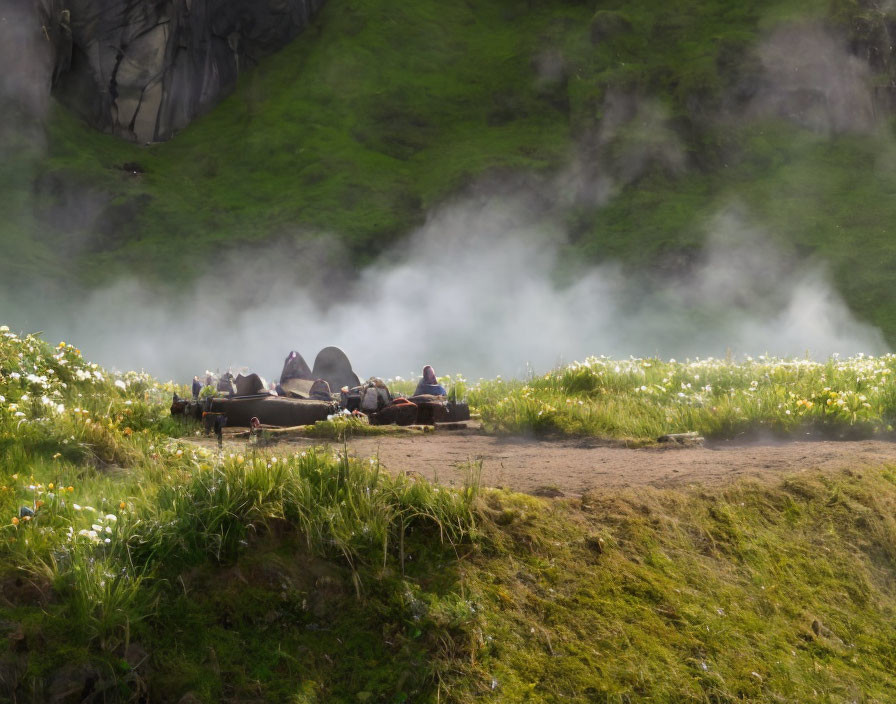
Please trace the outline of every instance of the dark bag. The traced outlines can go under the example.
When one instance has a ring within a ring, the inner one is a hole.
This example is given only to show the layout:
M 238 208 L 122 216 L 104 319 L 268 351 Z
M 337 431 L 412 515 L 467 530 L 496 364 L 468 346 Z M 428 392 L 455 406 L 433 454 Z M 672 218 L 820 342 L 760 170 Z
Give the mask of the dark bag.
M 448 415 L 447 404 L 443 397 L 426 394 L 412 396 L 409 400 L 418 406 L 418 410 L 417 423 L 424 425 L 433 425 L 440 422 L 446 422 Z
M 418 406 L 417 424 L 432 425 L 438 423 L 464 421 L 470 419 L 469 405 L 465 403 L 448 402 L 443 397 L 425 394 L 412 396 L 409 400 Z
M 395 400 L 389 405 L 377 412 L 369 415 L 369 420 L 371 425 L 393 425 L 406 426 L 415 424 L 417 420 L 418 410 L 417 405 L 404 398 L 400 398 Z

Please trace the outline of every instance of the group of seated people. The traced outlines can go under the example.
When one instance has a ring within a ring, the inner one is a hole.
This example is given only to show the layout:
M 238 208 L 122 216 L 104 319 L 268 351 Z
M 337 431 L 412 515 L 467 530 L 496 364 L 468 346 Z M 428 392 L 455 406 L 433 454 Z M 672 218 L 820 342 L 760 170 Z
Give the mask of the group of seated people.
M 198 399 L 204 388 L 211 387 L 216 395 L 241 396 L 256 394 L 266 394 L 287 397 L 326 401 L 333 401 L 336 396 L 341 395 L 343 399 L 353 391 L 366 387 L 379 387 L 391 399 L 389 392 L 382 380 L 374 378 L 363 384 L 351 368 L 347 358 L 338 348 L 324 348 L 315 361 L 314 369 L 309 368 L 300 354 L 294 351 L 286 358 L 280 380 L 269 385 L 257 374 L 233 376 L 229 371 L 216 380 L 207 372 L 204 385 L 199 376 L 194 376 L 192 386 L 193 399 Z M 413 396 L 427 395 L 446 398 L 448 391 L 439 383 L 432 365 L 425 365 Z
M 207 372 L 204 382 L 198 376 L 194 377 L 192 389 L 195 407 L 203 409 L 203 417 L 226 416 L 231 425 L 265 424 L 284 426 L 309 424 L 334 415 L 351 415 L 375 425 L 393 424 L 402 425 L 420 424 L 431 425 L 435 423 L 470 419 L 468 404 L 449 398 L 446 389 L 439 381 L 432 366 L 426 365 L 413 394 L 406 398 L 402 393 L 393 396 L 383 379 L 372 377 L 363 383 L 353 370 L 347 357 L 339 348 L 329 347 L 319 352 L 312 369 L 295 350 L 286 358 L 279 380 L 271 385 L 255 373 L 234 375 L 228 372 L 218 378 Z M 175 404 L 188 402 L 175 398 Z M 251 417 L 243 417 L 248 411 Z

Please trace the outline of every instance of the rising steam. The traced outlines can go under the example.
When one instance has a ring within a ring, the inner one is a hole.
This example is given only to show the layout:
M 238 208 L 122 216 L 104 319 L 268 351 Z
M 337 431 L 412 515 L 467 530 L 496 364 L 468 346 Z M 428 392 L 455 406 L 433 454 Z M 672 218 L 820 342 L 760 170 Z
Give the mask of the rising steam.
M 202 278 L 193 289 L 163 299 L 133 279 L 94 293 L 66 317 L 31 311 L 27 321 L 44 320 L 51 337 L 77 341 L 91 358 L 119 368 L 142 367 L 160 376 L 186 379 L 204 370 L 248 367 L 274 377 L 286 353 L 294 347 L 310 358 L 321 348 L 332 343 L 345 348 L 361 376 L 406 374 L 430 362 L 443 372 L 461 371 L 469 376 L 522 375 L 529 368 L 542 372 L 559 363 L 592 354 L 680 357 L 737 354 L 814 355 L 883 351 L 884 341 L 876 329 L 856 321 L 816 264 L 786 264 L 757 228 L 751 227 L 732 209 L 709 224 L 709 245 L 695 268 L 657 281 L 610 264 L 595 268 L 561 288 L 551 278 L 563 240 L 556 226 L 521 203 L 486 198 L 447 206 L 435 213 L 404 249 L 365 271 L 354 284 L 344 284 L 322 299 L 321 292 L 291 283 L 291 267 L 272 252 L 254 252 L 260 261 L 273 262 L 262 275 L 239 276 L 240 256 L 215 275 Z
M 687 268 L 670 275 L 606 262 L 558 285 L 556 274 L 565 245 L 562 209 L 571 204 L 597 206 L 607 202 L 622 187 L 659 168 L 672 176 L 687 168 L 685 150 L 661 104 L 648 98 L 610 93 L 601 126 L 552 185 L 480 193 L 440 207 L 408 241 L 359 274 L 347 276 L 342 253 L 324 237 L 304 251 L 278 244 L 236 253 L 178 293 L 157 290 L 136 279 L 125 279 L 66 305 L 42 300 L 36 291 L 0 313 L 0 321 L 24 330 L 43 329 L 51 340 L 65 339 L 82 347 L 89 358 L 117 368 L 143 368 L 159 376 L 184 380 L 207 369 L 252 369 L 273 378 L 289 350 L 297 349 L 311 361 L 319 348 L 337 344 L 347 352 L 361 376 L 407 374 L 431 362 L 440 373 L 460 371 L 468 376 L 521 375 L 588 355 L 689 357 L 771 353 L 782 356 L 878 353 L 886 348 L 879 330 L 856 320 L 829 282 L 821 263 L 784 258 L 758 223 L 739 208 L 725 205 L 711 222 L 693 226 L 706 232 L 707 247 Z M 848 55 L 842 43 L 813 26 L 777 31 L 758 48 L 765 73 L 748 111 L 755 116 L 784 115 L 822 133 L 874 128 L 867 67 Z M 47 106 L 30 87 L 49 78 L 50 65 L 34 35 L 12 35 L 0 52 L 31 52 L 37 75 L 25 80 L 0 76 L 0 100 L 13 96 L 27 114 L 42 115 Z M 539 81 L 556 81 L 565 69 L 562 58 L 547 54 L 539 64 Z

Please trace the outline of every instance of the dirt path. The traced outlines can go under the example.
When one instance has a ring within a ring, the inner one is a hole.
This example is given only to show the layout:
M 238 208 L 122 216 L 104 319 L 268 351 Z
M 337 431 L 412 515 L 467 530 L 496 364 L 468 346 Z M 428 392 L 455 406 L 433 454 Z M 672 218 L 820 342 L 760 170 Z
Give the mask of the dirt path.
M 542 495 L 579 495 L 594 487 L 667 486 L 698 483 L 717 484 L 748 476 L 761 476 L 812 469 L 834 470 L 896 464 L 896 443 L 879 441 L 835 442 L 797 442 L 781 444 L 720 446 L 662 449 L 634 449 L 600 446 L 580 441 L 542 441 L 518 438 L 505 439 L 476 434 L 439 432 L 423 435 L 356 438 L 348 441 L 349 453 L 362 458 L 377 456 L 388 471 L 416 473 L 448 485 L 463 485 L 471 464 L 481 463 L 482 486 L 501 487 Z M 293 452 L 300 447 L 319 445 L 321 441 L 293 438 L 275 445 L 274 451 Z M 234 440 L 228 444 L 243 449 L 246 442 Z

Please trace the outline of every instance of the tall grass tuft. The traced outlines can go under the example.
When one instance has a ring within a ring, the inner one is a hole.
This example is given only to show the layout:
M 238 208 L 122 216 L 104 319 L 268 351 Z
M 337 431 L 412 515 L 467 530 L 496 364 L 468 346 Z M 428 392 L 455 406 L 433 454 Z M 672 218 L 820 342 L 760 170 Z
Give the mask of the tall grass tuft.
M 219 562 L 234 558 L 250 531 L 262 529 L 268 521 L 285 521 L 303 539 L 310 553 L 323 557 L 343 557 L 351 565 L 385 563 L 396 557 L 402 534 L 411 525 L 444 541 L 458 542 L 469 538 L 474 528 L 475 485 L 462 492 L 448 491 L 434 485 L 383 473 L 375 460 L 364 461 L 348 458 L 345 454 L 311 450 L 284 458 L 259 454 L 246 457 L 238 455 L 206 469 L 194 472 L 186 482 L 161 486 L 152 501 L 145 504 L 128 526 L 130 534 L 125 543 L 131 556 L 141 564 L 183 565 L 213 559 Z

